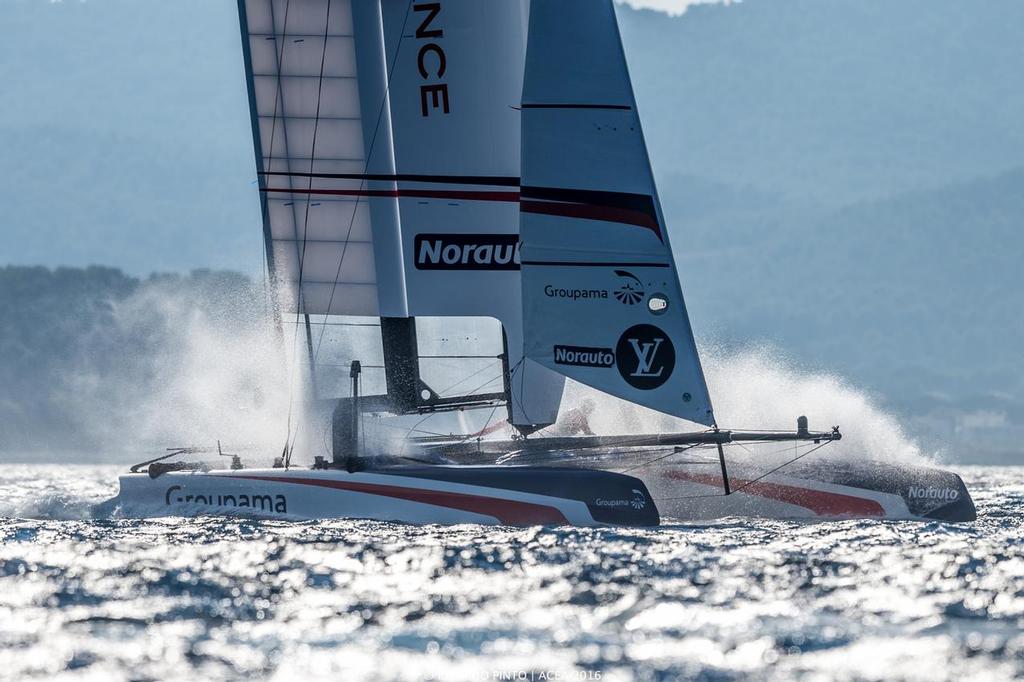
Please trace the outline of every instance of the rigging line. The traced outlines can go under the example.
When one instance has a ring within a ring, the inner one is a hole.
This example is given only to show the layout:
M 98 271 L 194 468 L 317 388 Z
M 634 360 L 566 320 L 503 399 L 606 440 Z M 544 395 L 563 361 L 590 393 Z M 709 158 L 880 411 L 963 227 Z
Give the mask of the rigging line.
M 388 70 L 384 95 L 379 108 L 373 134 L 368 148 L 365 154 L 363 173 L 367 172 L 380 129 L 384 111 L 387 106 L 388 102 L 392 77 L 398 61 L 401 45 L 406 33 L 406 27 L 412 6 L 414 0 L 408 0 L 406 11 L 392 62 Z M 324 315 L 325 322 L 330 312 L 334 299 L 349 241 L 353 228 L 358 205 L 362 197 L 357 195 L 350 220 L 327 306 Z M 314 363 L 318 356 L 326 327 L 326 323 L 321 329 L 313 359 Z M 360 192 L 365 188 L 367 180 L 362 179 L 359 188 Z
M 489 379 L 468 392 L 463 395 L 471 396 L 479 390 L 485 386 L 498 380 L 502 378 L 503 372 L 499 372 L 499 374 Z
M 405 437 L 402 441 L 402 447 L 399 453 L 400 457 L 404 456 L 406 447 L 411 440 L 409 436 L 412 432 L 418 430 L 420 425 L 438 413 L 434 412 L 431 412 L 415 423 L 408 431 Z
M 436 432 L 413 427 L 412 429 L 404 426 L 379 423 L 375 423 L 374 428 L 381 428 L 397 430 L 408 432 L 414 431 L 418 433 L 422 433 L 431 436 L 448 438 L 452 438 L 454 439 L 458 437 L 457 434 Z
M 737 488 L 733 492 L 737 492 L 753 484 L 762 480 L 768 476 L 782 469 L 828 445 L 834 441 L 825 441 L 804 453 L 798 455 L 774 468 L 762 475 L 757 477 Z
M 741 447 L 748 452 L 751 456 L 765 458 L 772 457 L 779 454 L 785 453 L 790 451 L 789 447 L 780 448 L 770 452 L 760 454 L 742 445 L 741 441 L 735 441 L 733 442 L 724 444 L 726 447 L 731 446 L 736 446 Z M 794 449 L 799 446 L 794 445 Z M 806 445 L 810 447 L 810 444 Z
M 331 0 L 327 0 L 324 39 L 319 76 L 317 102 L 311 145 L 310 160 L 310 173 L 313 169 L 322 97 L 322 90 L 326 56 L 327 39 L 330 23 Z M 311 195 L 307 195 L 302 230 L 302 245 L 298 260 L 298 274 L 296 292 L 296 310 L 302 310 L 302 282 L 307 243 L 308 225 Z M 293 336 L 293 364 L 297 362 L 298 355 L 297 346 L 298 324 L 296 324 Z M 290 390 L 288 424 L 290 429 L 293 409 L 294 391 Z M 310 372 L 315 371 L 315 359 L 310 357 Z M 292 437 L 292 448 L 297 439 L 298 427 Z M 286 27 L 282 38 L 282 55 L 287 32 Z M 308 315 L 306 315 L 306 331 L 309 336 Z M 312 179 L 310 177 L 308 189 L 311 189 Z M 283 115 L 283 100 L 282 102 L 282 117 Z M 290 450 L 288 461 L 290 462 Z
M 521 371 L 519 376 L 520 382 L 520 387 L 519 394 L 513 398 L 513 393 L 510 389 L 509 394 L 510 401 L 514 399 L 518 405 L 524 417 L 528 422 L 532 422 L 528 415 L 521 399 L 524 389 L 525 375 L 525 371 Z M 526 359 L 525 352 L 512 368 L 509 369 L 510 385 L 515 379 L 514 375 L 516 371 L 523 368 Z M 510 410 L 510 418 L 512 416 Z
M 327 0 L 324 35 L 318 83 L 317 101 L 314 119 L 309 163 L 310 173 L 312 173 L 316 156 L 316 147 L 318 135 L 323 91 L 324 74 L 330 22 L 331 0 Z M 306 252 L 308 243 L 308 226 L 312 196 L 310 191 L 307 195 L 303 220 L 302 239 L 302 247 L 299 256 L 298 284 L 297 291 L 296 310 L 298 310 L 302 300 L 302 284 Z M 315 399 L 317 391 L 315 369 L 315 360 L 312 353 L 312 337 L 309 314 L 304 312 L 305 329 L 307 346 L 310 362 L 309 368 L 312 393 Z M 310 176 L 307 189 L 312 190 L 312 179 Z
M 646 467 L 670 457 L 676 454 L 681 454 L 695 447 L 696 444 L 681 448 L 671 448 L 667 454 L 621 470 L 620 473 L 625 473 L 640 468 Z
M 525 353 L 513 366 L 508 369 L 509 383 L 509 388 L 508 405 L 511 409 L 513 399 L 518 405 L 524 416 L 529 422 L 529 418 L 521 399 L 523 388 L 523 380 L 520 381 L 520 394 L 514 396 L 514 391 L 511 390 L 512 381 L 515 381 L 515 373 L 521 367 L 525 361 Z M 509 413 L 509 423 L 512 424 L 512 411 L 510 408 Z
M 490 425 L 492 419 L 499 406 L 500 405 L 495 405 L 488 417 L 483 427 L 473 434 L 465 434 L 458 442 L 462 443 L 485 431 Z M 477 436 L 478 440 L 482 439 L 482 436 Z
M 274 158 L 274 148 L 276 137 L 276 131 L 279 118 L 278 113 L 279 105 L 282 113 L 280 119 L 284 119 L 284 106 L 281 82 L 283 70 L 283 60 L 285 53 L 286 38 L 288 34 L 287 29 L 291 0 L 286 0 L 280 44 L 275 50 L 277 70 L 273 109 L 271 119 L 271 133 L 270 144 L 267 158 Z M 297 361 L 297 345 L 298 323 L 293 334 L 292 351 L 292 361 L 289 370 L 288 382 L 289 386 L 289 406 L 286 425 L 285 462 L 286 469 L 290 465 L 291 449 L 288 445 L 290 441 L 294 443 L 291 426 L 293 417 L 294 383 Z M 270 7 L 272 25 L 277 26 L 272 3 Z M 286 150 L 287 157 L 287 142 L 285 142 Z
M 483 367 L 459 380 L 457 382 L 438 392 L 439 395 L 447 394 L 449 391 L 485 371 L 494 368 L 490 365 L 484 365 Z
M 825 441 L 806 452 L 793 458 L 786 462 L 755 478 L 732 490 L 731 494 L 735 494 L 740 491 L 752 485 L 761 481 L 765 478 L 822 448 L 832 443 L 834 441 Z M 680 500 L 719 497 L 727 497 L 720 492 L 715 494 L 652 498 L 656 501 L 671 500 Z

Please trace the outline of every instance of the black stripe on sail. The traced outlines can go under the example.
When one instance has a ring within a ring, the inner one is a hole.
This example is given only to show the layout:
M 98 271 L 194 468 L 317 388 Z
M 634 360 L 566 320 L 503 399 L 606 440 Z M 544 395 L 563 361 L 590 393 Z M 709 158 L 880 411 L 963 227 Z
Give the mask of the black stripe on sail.
M 541 266 L 558 266 L 581 267 L 632 267 L 636 268 L 643 267 L 670 268 L 670 264 L 661 262 L 592 262 L 570 261 L 522 261 L 520 265 Z
M 631 106 L 627 105 L 588 103 L 535 103 L 531 104 L 525 103 L 520 105 L 522 109 L 597 109 L 620 110 L 632 110 Z
M 437 183 L 467 185 L 480 185 L 518 187 L 520 183 L 520 178 L 512 176 L 466 176 L 422 174 L 370 174 L 348 173 L 322 173 L 279 171 L 259 171 L 260 176 L 273 176 L 333 179 L 352 180 Z

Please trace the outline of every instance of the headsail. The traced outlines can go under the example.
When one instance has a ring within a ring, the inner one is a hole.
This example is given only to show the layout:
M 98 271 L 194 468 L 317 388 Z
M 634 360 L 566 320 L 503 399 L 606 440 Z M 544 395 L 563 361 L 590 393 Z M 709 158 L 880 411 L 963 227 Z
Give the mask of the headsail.
M 522 107 L 522 174 L 521 205 L 522 273 L 526 356 L 569 377 L 632 402 L 699 423 L 714 424 L 714 415 L 685 307 L 645 145 L 611 0 L 532 0 Z

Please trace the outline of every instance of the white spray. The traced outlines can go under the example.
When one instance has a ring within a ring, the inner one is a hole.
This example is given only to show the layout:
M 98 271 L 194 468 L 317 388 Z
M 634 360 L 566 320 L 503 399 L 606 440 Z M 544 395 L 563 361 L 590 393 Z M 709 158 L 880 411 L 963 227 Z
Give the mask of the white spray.
M 828 430 L 835 425 L 842 427 L 843 439 L 822 450 L 820 456 L 874 459 L 905 463 L 922 462 L 926 459 L 917 444 L 906 436 L 896 419 L 873 403 L 866 393 L 834 375 L 802 372 L 779 354 L 762 348 L 731 352 L 712 348 L 701 353 L 718 424 L 724 429 L 795 429 L 797 416 L 807 415 L 812 430 Z M 581 403 L 587 397 L 595 402 L 595 411 L 590 421 L 592 429 L 599 434 L 676 432 L 700 430 L 704 427 L 627 403 L 574 382 L 569 382 L 563 402 L 563 411 Z
M 215 291 L 209 295 L 217 299 L 212 306 L 195 300 L 196 292 L 176 285 L 146 284 L 125 299 L 112 303 L 113 329 L 96 331 L 127 339 L 145 340 L 133 345 L 125 342 L 115 366 L 86 366 L 68 375 L 65 385 L 53 389 L 59 400 L 74 407 L 74 429 L 82 434 L 83 445 L 102 450 L 93 457 L 107 460 L 133 456 L 140 460 L 167 447 L 188 446 L 214 447 L 219 439 L 227 450 L 255 453 L 262 464 L 281 453 L 289 430 L 289 409 L 291 413 L 291 433 L 318 439 L 305 421 L 307 367 L 292 359 L 293 343 L 289 327 L 280 338 L 268 309 L 244 294 L 224 300 L 225 293 Z

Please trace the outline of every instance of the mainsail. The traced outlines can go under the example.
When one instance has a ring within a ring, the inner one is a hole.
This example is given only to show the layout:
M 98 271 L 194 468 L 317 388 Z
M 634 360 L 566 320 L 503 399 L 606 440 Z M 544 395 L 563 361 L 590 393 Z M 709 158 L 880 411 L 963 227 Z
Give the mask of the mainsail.
M 361 176 L 385 168 L 390 152 L 386 126 L 376 125 L 382 115 L 383 71 L 367 68 L 361 78 L 357 67 L 355 14 L 345 0 L 243 0 L 239 2 L 243 36 L 268 255 L 274 275 L 289 291 L 282 300 L 288 311 L 309 314 L 377 315 L 405 313 L 404 292 L 399 265 L 397 214 L 392 221 L 378 220 L 371 230 L 369 194 L 387 200 L 388 188 L 370 187 Z M 380 127 L 385 130 L 369 160 L 367 142 Z M 373 36 L 373 17 L 362 15 L 367 24 L 360 33 Z M 366 63 L 373 64 L 374 53 L 366 48 Z
M 419 381 L 415 317 L 492 317 L 501 322 L 496 344 L 506 347 L 494 378 L 505 387 L 512 424 L 541 425 L 555 421 L 564 377 L 523 358 L 521 292 L 518 252 L 520 136 L 518 104 L 522 91 L 526 14 L 523 0 L 484 5 L 476 0 L 445 0 L 441 2 L 318 0 L 239 0 L 269 263 L 278 281 L 292 289 L 284 298 L 287 311 L 308 315 L 341 316 L 379 316 L 388 391 L 403 411 L 451 404 Z
M 711 425 L 715 418 L 692 334 L 645 145 L 611 0 L 532 0 L 522 106 L 522 176 L 521 203 L 522 275 L 526 356 L 569 377 L 616 396 L 691 421 Z

